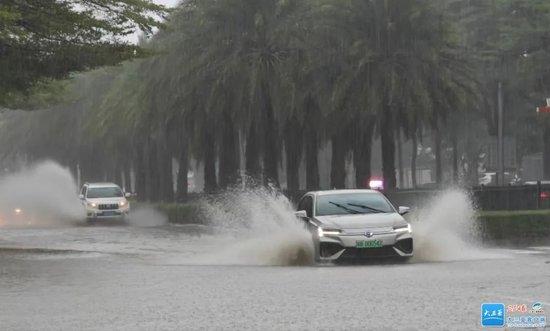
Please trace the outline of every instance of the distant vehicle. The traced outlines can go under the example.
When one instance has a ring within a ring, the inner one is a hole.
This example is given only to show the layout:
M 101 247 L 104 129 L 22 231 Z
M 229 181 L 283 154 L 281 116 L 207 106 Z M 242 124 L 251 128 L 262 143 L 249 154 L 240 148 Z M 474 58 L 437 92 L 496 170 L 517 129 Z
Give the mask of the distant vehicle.
M 496 182 L 496 173 L 494 172 L 485 172 L 487 173 L 483 173 L 481 177 L 479 179 L 479 185 L 486 185 L 484 186 L 490 185 Z
M 7 212 L 3 210 L 0 214 L 0 227 L 7 225 L 16 227 L 19 226 L 24 226 L 29 225 L 34 223 L 34 218 L 32 215 L 28 215 L 22 208 L 17 207 L 12 209 L 8 208 Z
M 524 182 L 524 185 L 538 185 L 538 183 L 539 181 L 528 181 Z M 550 185 L 550 180 L 540 180 L 540 182 L 541 185 Z
M 499 184 L 497 182 L 497 173 L 495 172 L 484 172 L 486 173 L 482 173 L 478 180 L 479 185 L 490 186 Z M 513 185 L 517 185 L 521 183 L 521 179 L 516 174 L 508 172 L 504 173 L 505 182 L 508 184 Z
M 129 193 L 124 193 L 118 185 L 111 183 L 85 183 L 82 188 L 79 197 L 85 207 L 87 220 L 93 220 L 111 218 L 117 218 L 124 219 L 128 214 L 130 210 L 130 206 L 127 198 L 132 195 Z
M 331 190 L 306 193 L 299 202 L 295 215 L 304 221 L 307 228 L 311 231 L 314 241 L 316 260 L 320 262 L 325 262 L 362 259 L 395 257 L 404 260 L 413 256 L 413 242 L 411 226 L 402 216 L 410 211 L 410 207 L 399 207 L 397 211 L 386 197 L 378 191 L 372 190 Z

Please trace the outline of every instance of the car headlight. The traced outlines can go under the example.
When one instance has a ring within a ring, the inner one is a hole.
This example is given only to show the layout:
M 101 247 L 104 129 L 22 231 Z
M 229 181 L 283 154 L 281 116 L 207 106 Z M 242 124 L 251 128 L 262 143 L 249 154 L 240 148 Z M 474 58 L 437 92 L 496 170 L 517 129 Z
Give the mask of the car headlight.
M 401 233 L 412 233 L 412 229 L 410 223 L 405 224 L 407 225 L 398 226 L 394 227 L 394 232 Z
M 88 207 L 95 208 L 97 207 L 97 203 L 93 202 L 88 202 L 87 205 Z
M 319 237 L 323 237 L 329 235 L 337 235 L 341 233 L 341 231 L 337 229 L 324 229 L 320 227 L 318 227 L 318 235 Z
M 122 207 L 126 206 L 128 202 L 125 200 L 121 200 L 123 201 L 119 201 L 119 206 Z

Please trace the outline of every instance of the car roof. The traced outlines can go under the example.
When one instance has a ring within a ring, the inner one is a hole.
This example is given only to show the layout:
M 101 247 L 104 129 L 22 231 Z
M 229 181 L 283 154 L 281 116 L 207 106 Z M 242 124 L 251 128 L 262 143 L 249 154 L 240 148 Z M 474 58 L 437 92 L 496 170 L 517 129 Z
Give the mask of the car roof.
M 344 194 L 357 193 L 378 193 L 382 194 L 379 191 L 370 189 L 342 189 L 338 190 L 332 190 L 314 191 L 306 193 L 308 194 L 312 194 L 317 196 L 328 195 Z
M 119 187 L 119 186 L 113 183 L 107 182 L 98 182 L 96 183 L 86 183 L 87 186 L 92 188 L 99 187 Z

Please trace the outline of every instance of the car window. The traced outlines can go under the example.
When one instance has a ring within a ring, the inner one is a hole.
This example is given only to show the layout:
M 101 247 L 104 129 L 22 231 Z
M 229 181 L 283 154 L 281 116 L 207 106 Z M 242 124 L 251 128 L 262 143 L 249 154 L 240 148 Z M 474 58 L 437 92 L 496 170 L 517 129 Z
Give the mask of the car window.
M 92 187 L 88 189 L 87 199 L 88 198 L 102 198 L 119 197 L 123 197 L 123 193 L 121 189 L 117 187 Z
M 388 201 L 381 193 L 358 193 L 340 194 L 322 195 L 317 197 L 316 216 L 333 215 L 358 214 L 381 213 L 393 213 L 395 210 Z

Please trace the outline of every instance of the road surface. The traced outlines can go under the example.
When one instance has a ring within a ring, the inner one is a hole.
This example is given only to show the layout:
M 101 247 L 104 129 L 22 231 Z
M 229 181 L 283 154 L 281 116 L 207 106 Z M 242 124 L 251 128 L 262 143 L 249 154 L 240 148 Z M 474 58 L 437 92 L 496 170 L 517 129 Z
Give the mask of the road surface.
M 212 235 L 205 226 L 163 226 L 146 228 L 129 226 L 74 226 L 40 229 L 0 229 L 0 330 L 166 330 L 211 329 L 292 330 L 320 329 L 331 330 L 400 329 L 415 330 L 475 330 L 480 328 L 480 304 L 484 302 L 502 302 L 508 304 L 528 304 L 541 300 L 548 314 L 550 310 L 550 247 L 534 247 L 522 249 L 483 249 L 481 255 L 455 261 L 415 261 L 405 264 L 378 264 L 343 266 L 270 266 L 269 260 L 264 263 L 255 263 L 269 257 L 263 253 L 252 259 L 242 258 L 243 263 L 224 263 L 223 253 L 218 260 L 211 257 L 231 248 L 231 239 Z M 255 242 L 252 246 L 264 251 L 271 242 Z M 238 254 L 255 254 L 255 248 L 247 252 Z

